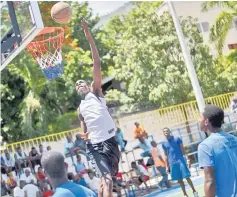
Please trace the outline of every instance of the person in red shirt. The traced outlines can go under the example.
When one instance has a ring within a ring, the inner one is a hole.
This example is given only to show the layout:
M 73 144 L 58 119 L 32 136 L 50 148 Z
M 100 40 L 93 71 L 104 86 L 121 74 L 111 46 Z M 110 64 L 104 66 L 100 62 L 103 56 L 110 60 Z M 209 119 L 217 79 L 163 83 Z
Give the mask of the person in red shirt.
M 37 174 L 36 172 L 36 177 L 38 181 L 42 181 L 46 180 L 46 176 L 42 169 L 42 167 L 39 167 L 38 170 Z
M 43 197 L 48 197 L 53 196 L 53 191 L 49 189 L 49 185 L 47 183 L 43 183 L 41 186 L 41 189 Z

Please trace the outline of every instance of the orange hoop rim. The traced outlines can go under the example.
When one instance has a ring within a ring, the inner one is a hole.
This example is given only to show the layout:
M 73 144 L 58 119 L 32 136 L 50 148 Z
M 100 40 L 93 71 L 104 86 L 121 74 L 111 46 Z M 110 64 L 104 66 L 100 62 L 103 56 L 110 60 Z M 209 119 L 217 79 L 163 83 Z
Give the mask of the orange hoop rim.
M 34 40 L 28 44 L 28 46 L 33 45 L 39 45 L 44 43 L 53 41 L 54 40 L 60 39 L 61 37 L 63 38 L 62 41 L 63 43 L 64 35 L 64 29 L 61 27 L 44 27 L 46 28 L 42 29 L 36 37 L 37 37 L 41 35 L 49 34 L 54 32 L 59 31 L 58 35 L 52 37 L 47 39 L 38 41 L 34 41 Z

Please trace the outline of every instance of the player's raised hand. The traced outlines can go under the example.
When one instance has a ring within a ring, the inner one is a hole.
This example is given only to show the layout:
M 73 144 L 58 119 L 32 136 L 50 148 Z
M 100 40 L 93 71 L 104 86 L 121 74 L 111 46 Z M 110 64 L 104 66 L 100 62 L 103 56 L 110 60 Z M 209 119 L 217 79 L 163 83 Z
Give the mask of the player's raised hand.
M 91 38 L 91 35 L 89 31 L 87 23 L 85 19 L 82 19 L 81 24 L 82 30 L 83 28 L 84 33 L 88 40 L 89 39 Z

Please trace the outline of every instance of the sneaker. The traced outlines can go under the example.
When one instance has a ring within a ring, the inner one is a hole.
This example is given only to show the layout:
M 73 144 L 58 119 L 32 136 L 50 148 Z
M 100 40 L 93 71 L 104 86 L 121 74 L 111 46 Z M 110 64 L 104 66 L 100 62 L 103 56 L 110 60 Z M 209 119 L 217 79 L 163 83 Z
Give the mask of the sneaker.
M 198 192 L 194 192 L 193 195 L 194 193 L 194 197 L 199 197 Z

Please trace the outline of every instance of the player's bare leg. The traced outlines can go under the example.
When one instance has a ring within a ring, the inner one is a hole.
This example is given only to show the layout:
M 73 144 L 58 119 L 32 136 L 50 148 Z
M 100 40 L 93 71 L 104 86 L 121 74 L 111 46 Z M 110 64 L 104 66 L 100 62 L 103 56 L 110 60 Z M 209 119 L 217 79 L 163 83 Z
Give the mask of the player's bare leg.
M 98 197 L 112 197 L 113 183 L 111 174 L 107 174 L 103 176 L 102 175 L 101 181 L 102 186 L 101 184 L 100 189 L 102 188 L 102 191 L 99 195 L 98 193 Z

